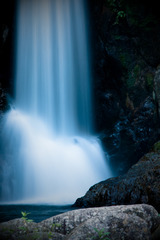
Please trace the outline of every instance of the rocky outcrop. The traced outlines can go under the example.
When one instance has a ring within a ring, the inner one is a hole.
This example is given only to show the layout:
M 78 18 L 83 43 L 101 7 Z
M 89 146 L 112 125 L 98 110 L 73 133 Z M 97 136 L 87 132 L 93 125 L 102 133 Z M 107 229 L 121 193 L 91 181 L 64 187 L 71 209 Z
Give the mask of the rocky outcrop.
M 108 179 L 97 184 L 91 187 L 84 197 L 77 199 L 77 200 L 74 206 L 81 207 L 87 207 L 104 206 L 124 204 L 133 204 L 144 203 L 153 205 L 159 212 L 160 210 L 160 151 L 160 141 L 154 145 L 154 146 L 152 151 L 141 158 L 137 164 L 133 165 L 127 173 L 123 175 L 116 177 Z
M 118 120 L 111 129 L 105 131 L 100 135 L 103 145 L 106 149 L 106 150 L 110 157 L 110 161 L 115 173 L 115 175 L 119 175 L 124 173 L 147 152 L 148 152 L 151 147 L 156 141 L 158 137 L 158 127 L 156 123 L 155 103 L 151 97 L 147 97 L 132 113 L 130 112 L 127 117 L 122 113 Z M 127 105 L 133 106 L 133 102 L 128 95 L 127 100 Z
M 140 1 L 112 1 L 96 1 L 93 8 L 94 16 L 94 35 L 95 53 L 94 57 L 95 63 L 94 70 L 95 82 L 94 86 L 95 92 L 95 114 L 97 130 L 100 135 L 104 148 L 110 156 L 111 164 L 116 176 L 124 173 L 146 153 L 148 152 L 150 148 L 159 138 L 159 111 L 157 105 L 159 106 L 158 88 L 159 84 L 159 77 L 157 67 L 160 63 L 160 58 L 158 53 L 160 48 L 160 44 L 159 15 L 156 11 L 156 3 L 148 5 Z M 124 18 L 119 18 L 116 22 L 116 13 L 121 11 L 125 13 Z
M 32 239 L 55 239 L 59 240 L 63 239 L 70 240 L 82 240 L 86 239 L 90 240 L 97 239 L 122 240 L 150 240 L 153 232 L 156 230 L 160 222 L 160 218 L 157 212 L 153 207 L 148 205 L 143 204 L 141 205 L 119 206 L 110 207 L 92 208 L 85 209 L 75 210 L 52 217 L 43 221 L 39 223 L 28 222 L 22 219 L 18 219 L 12 220 L 8 222 L 0 224 L 0 236 L 2 240 L 9 239 Z

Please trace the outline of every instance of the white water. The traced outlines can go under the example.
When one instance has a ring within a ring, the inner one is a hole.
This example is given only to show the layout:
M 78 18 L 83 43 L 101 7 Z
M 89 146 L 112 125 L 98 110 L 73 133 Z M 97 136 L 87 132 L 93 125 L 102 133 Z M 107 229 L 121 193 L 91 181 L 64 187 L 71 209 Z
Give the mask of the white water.
M 16 71 L 15 104 L 15 108 L 9 111 L 4 118 L 4 126 L 2 135 L 3 139 L 3 147 L 0 189 L 1 194 L 0 198 L 2 202 L 44 203 L 65 204 L 74 202 L 76 198 L 84 195 L 90 186 L 111 176 L 102 150 L 99 142 L 93 135 L 92 117 L 91 76 L 90 72 L 88 42 L 87 31 L 87 21 L 84 9 L 84 4 L 83 0 L 20 0 L 17 13 Z

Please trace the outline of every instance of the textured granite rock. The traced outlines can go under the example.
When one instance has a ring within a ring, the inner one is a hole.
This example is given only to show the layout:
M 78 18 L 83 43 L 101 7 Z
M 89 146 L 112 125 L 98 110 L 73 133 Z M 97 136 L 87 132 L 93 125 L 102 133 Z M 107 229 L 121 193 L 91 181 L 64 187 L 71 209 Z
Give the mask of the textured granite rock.
M 19 219 L 12 220 L 8 222 L 2 223 L 0 225 L 0 239 L 14 239 L 18 240 L 33 239 L 38 239 L 42 240 L 49 239 L 62 240 L 60 239 L 71 240 L 81 240 L 104 239 L 115 240 L 119 239 L 128 240 L 150 240 L 152 232 L 159 226 L 160 220 L 158 213 L 152 206 L 144 204 L 139 205 L 119 206 L 105 207 L 93 208 L 81 209 L 75 210 L 58 215 L 45 220 L 39 223 L 29 222 Z
M 123 175 L 116 177 L 108 179 L 97 184 L 91 187 L 85 195 L 84 197 L 80 198 L 75 202 L 74 206 L 81 207 L 86 207 L 107 206 L 125 204 L 133 204 L 144 203 L 149 204 L 155 207 L 159 212 L 160 210 L 160 152 L 159 150 L 154 151 L 154 147 L 153 146 L 153 151 L 147 154 L 139 160 L 137 164 L 133 165 L 127 173 Z

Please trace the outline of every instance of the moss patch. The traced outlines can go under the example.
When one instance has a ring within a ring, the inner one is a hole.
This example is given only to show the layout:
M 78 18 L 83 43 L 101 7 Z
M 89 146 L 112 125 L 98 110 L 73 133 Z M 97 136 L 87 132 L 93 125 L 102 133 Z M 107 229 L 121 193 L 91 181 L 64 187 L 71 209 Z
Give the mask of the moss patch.
M 156 151 L 160 151 L 160 141 L 159 141 L 155 143 L 153 147 L 153 150 Z

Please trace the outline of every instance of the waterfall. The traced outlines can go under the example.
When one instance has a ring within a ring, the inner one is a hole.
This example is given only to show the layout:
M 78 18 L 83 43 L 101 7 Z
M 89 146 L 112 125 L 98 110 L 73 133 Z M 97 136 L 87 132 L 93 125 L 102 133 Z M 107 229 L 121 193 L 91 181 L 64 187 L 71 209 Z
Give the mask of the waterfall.
M 72 203 L 78 197 L 83 196 L 90 186 L 111 176 L 104 154 L 99 141 L 93 136 L 92 109 L 92 93 L 91 89 L 92 81 L 90 62 L 87 21 L 84 0 L 19 0 L 17 7 L 17 17 L 15 73 L 15 94 L 14 107 L 4 116 L 3 123 L 3 130 L 1 136 L 1 156 L 0 199 L 1 202 L 7 202 L 48 203 L 61 204 Z

